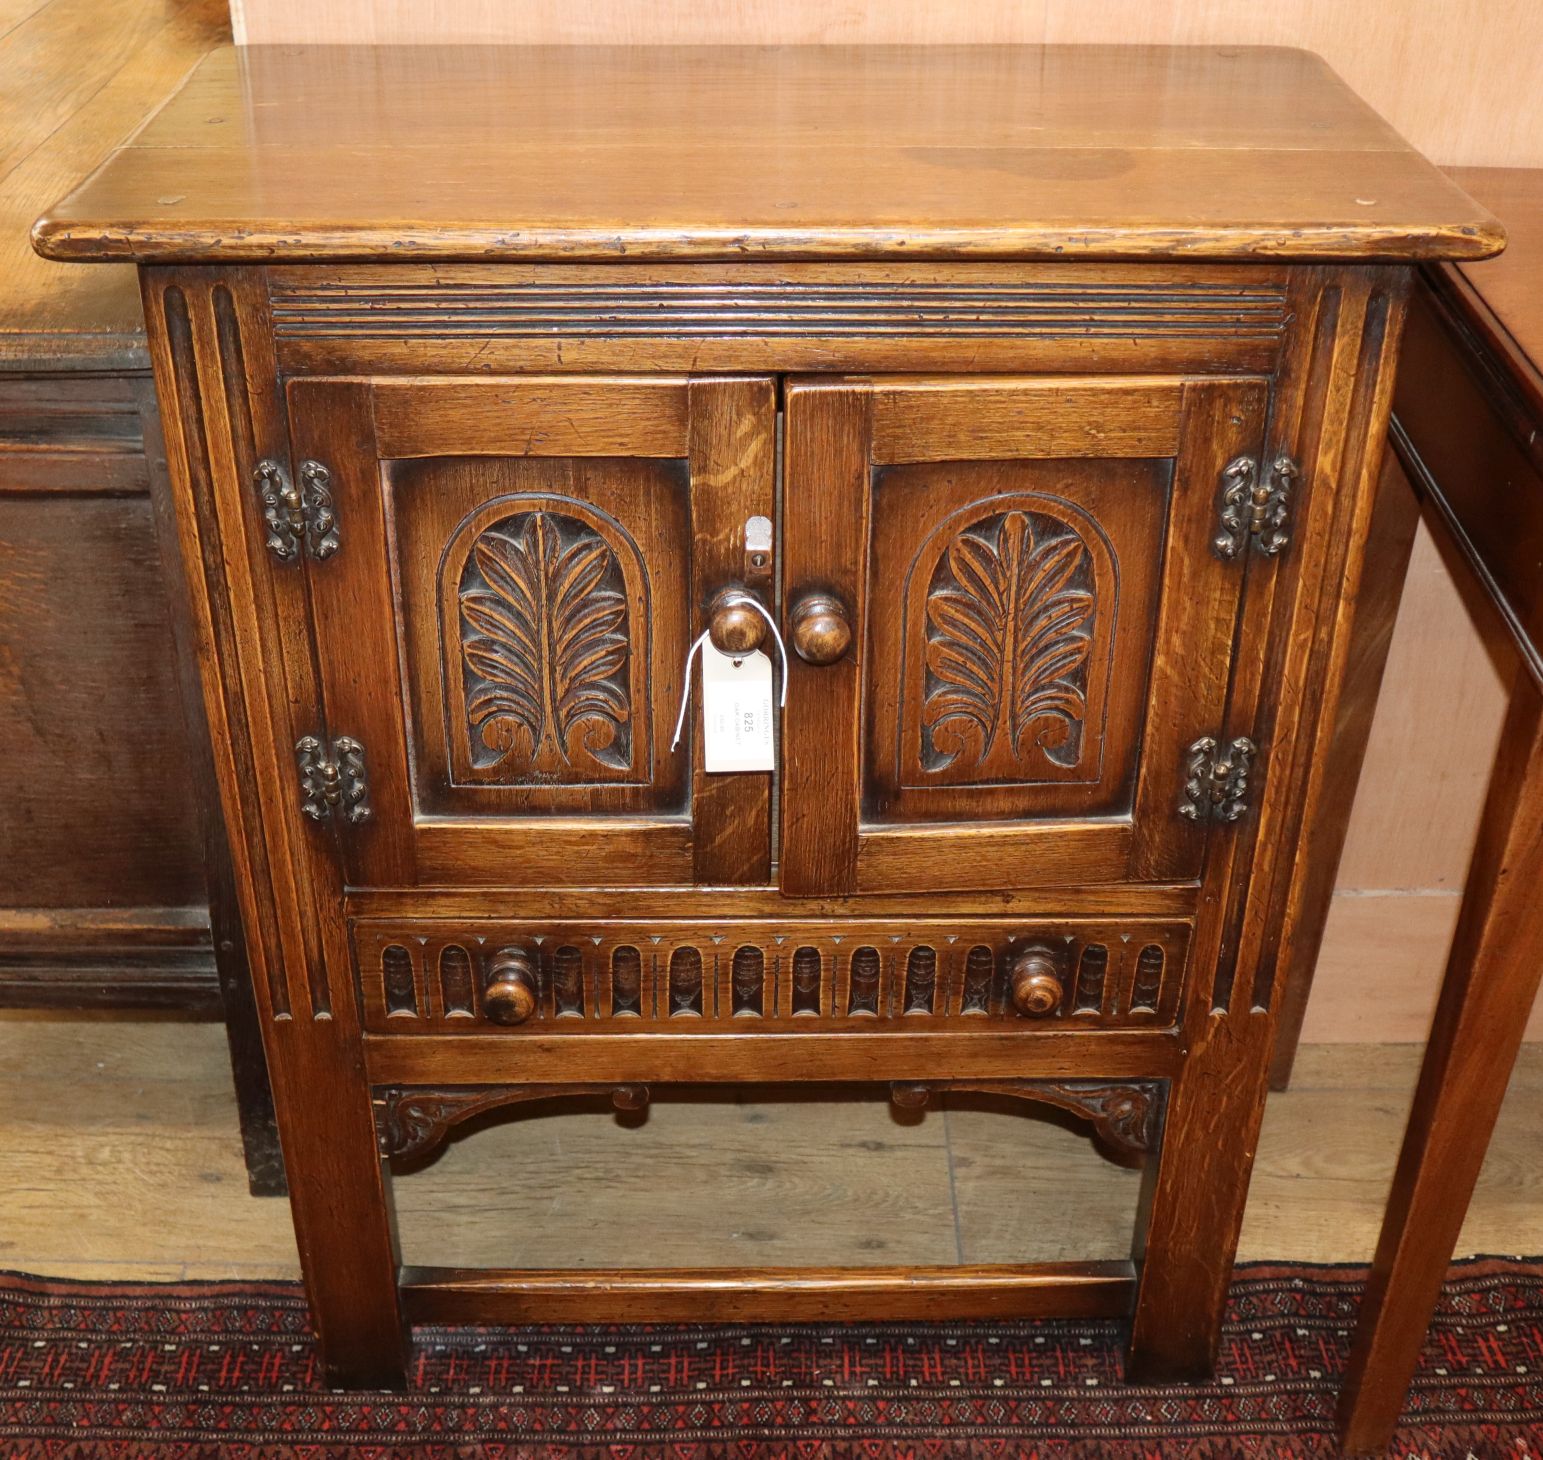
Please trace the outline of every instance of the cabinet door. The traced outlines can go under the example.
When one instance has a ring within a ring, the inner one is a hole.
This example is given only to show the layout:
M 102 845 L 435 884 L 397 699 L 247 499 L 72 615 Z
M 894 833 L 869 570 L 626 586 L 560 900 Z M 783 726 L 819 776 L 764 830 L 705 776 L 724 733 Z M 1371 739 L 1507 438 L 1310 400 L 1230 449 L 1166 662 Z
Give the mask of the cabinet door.
M 542 378 L 297 380 L 289 388 L 295 463 L 321 462 L 336 515 L 337 550 L 308 568 L 329 734 L 362 744 L 372 815 L 340 832 L 353 881 L 371 885 L 583 885 L 763 881 L 769 876 L 769 774 L 704 777 L 697 747 L 670 748 L 688 650 L 714 592 L 744 577 L 747 519 L 773 513 L 776 393 L 764 378 Z
M 794 657 L 785 719 L 781 883 L 787 893 L 984 888 L 1193 878 L 1201 869 L 1206 829 L 1178 816 L 1188 745 L 1222 731 L 1244 565 L 1213 552 L 1223 472 L 1235 457 L 1260 451 L 1268 389 L 1261 380 L 980 379 L 794 382 L 787 391 L 784 579 L 789 637 L 825 663 Z

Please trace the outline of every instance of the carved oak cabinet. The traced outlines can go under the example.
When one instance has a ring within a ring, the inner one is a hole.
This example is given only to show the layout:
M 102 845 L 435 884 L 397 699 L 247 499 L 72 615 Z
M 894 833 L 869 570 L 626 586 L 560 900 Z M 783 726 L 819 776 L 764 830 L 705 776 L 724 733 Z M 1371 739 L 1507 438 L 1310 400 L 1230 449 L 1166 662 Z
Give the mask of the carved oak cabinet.
M 1500 230 L 1306 54 L 1275 50 L 961 49 L 442 51 L 339 49 L 220 52 L 143 132 L 35 229 L 50 257 L 138 261 L 203 655 L 204 689 L 236 855 L 306 1278 L 329 1369 L 344 1383 L 399 1378 L 406 1321 L 1132 1314 L 1132 1371 L 1177 1378 L 1209 1368 L 1263 1101 L 1281 956 L 1290 945 L 1345 665 L 1410 260 L 1493 253 Z M 637 1105 L 662 1083 L 871 1081 L 908 1105 L 950 1088 L 1005 1092 L 1081 1114 L 1110 1145 L 1150 1156 L 1132 1262 L 953 1269 L 524 1271 L 399 1268 L 383 1157 L 430 1149 L 468 1114 L 566 1092 Z M 708 772 L 698 698 L 672 743 L 699 636 L 738 661 L 776 649 L 762 606 L 787 645 L 774 771 Z

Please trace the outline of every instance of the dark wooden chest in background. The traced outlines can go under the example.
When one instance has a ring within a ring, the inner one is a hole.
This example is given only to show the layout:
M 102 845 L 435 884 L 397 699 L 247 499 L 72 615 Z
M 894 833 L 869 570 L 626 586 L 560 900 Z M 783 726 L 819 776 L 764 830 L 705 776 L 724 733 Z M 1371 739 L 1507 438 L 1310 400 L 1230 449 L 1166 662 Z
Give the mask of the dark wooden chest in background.
M 0 152 L 0 762 L 0 1007 L 83 1009 L 157 1008 L 209 1018 L 229 1014 L 253 1189 L 282 1188 L 263 1063 L 206 751 L 181 579 L 165 491 L 165 466 L 137 284 L 132 269 L 70 270 L 37 258 L 26 242 L 31 219 L 57 188 L 90 169 L 170 93 L 191 66 L 229 33 L 221 0 L 181 0 L 163 6 L 125 3 L 82 25 L 90 7 L 42 6 L 0 36 L 0 87 L 8 101 Z

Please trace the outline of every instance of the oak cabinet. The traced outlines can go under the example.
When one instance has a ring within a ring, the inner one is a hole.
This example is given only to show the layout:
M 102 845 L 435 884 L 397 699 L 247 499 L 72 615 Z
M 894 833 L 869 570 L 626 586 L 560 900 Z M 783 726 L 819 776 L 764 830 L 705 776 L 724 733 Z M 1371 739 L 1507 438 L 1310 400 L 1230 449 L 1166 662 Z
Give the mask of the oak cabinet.
M 1499 230 L 1312 61 L 1293 52 L 1012 49 L 417 54 L 340 49 L 214 58 L 168 111 L 35 231 L 50 255 L 138 261 L 200 634 L 203 678 L 314 1315 L 332 1375 L 350 1383 L 400 1377 L 404 1322 L 827 1318 L 1061 1313 L 1130 1315 L 1132 1372 L 1179 1379 L 1212 1363 L 1276 1029 L 1276 982 L 1293 949 L 1352 635 L 1410 258 L 1493 252 Z M 952 1090 L 989 1091 L 1074 1113 L 1122 1157 L 1146 1163 L 1131 1262 L 930 1269 L 536 1272 L 399 1267 L 384 1157 L 427 1154 L 470 1115 L 563 1094 L 638 1107 L 654 1085 L 866 1081 L 911 1107 Z M 697 659 L 711 645 L 743 668 L 764 651 L 786 696 L 765 770 L 708 771 Z

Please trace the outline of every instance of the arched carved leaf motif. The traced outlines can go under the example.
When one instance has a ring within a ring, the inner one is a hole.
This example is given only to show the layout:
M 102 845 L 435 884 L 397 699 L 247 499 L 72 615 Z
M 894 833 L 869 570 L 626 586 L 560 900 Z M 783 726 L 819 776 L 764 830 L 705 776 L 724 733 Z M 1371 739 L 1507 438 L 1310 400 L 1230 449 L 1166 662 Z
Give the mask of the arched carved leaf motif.
M 1028 772 L 1039 753 L 1061 766 L 1076 766 L 1081 750 L 1088 660 L 1096 605 L 1086 544 L 1075 532 L 1049 517 L 1015 511 L 969 525 L 952 539 L 935 572 L 927 599 L 927 681 L 921 719 L 923 769 L 936 772 L 961 763 L 981 774 L 1008 778 Z
M 505 520 L 482 532 L 474 542 L 460 591 L 468 725 L 473 729 L 472 758 L 480 766 L 498 764 L 510 775 L 555 780 L 593 763 L 624 769 L 630 762 L 630 700 L 626 673 L 630 648 L 627 604 L 613 550 L 591 526 L 562 514 L 540 511 Z

